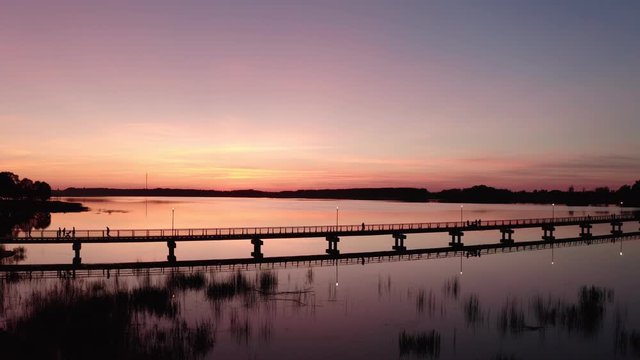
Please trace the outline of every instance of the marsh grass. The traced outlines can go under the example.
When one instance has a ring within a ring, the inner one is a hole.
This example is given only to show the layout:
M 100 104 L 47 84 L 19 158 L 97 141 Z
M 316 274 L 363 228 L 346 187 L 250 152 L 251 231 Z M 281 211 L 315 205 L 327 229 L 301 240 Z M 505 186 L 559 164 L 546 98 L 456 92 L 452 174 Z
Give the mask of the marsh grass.
M 194 273 L 173 273 L 168 277 L 166 286 L 173 289 L 173 288 L 181 290 L 200 290 L 206 287 L 206 279 L 205 275 L 201 272 L 196 272 Z
M 403 331 L 400 333 L 398 341 L 400 354 L 401 356 L 413 354 L 422 357 L 428 357 L 435 358 L 439 357 L 440 353 L 441 336 L 439 332 L 432 330 L 429 332 L 420 332 L 412 334 Z
M 111 288 L 100 282 L 87 284 L 65 280 L 41 293 L 33 293 L 25 302 L 25 306 L 21 315 L 7 322 L 6 330 L 0 333 L 0 346 L 3 350 L 3 358 L 22 358 L 107 359 L 188 359 L 201 357 L 215 344 L 215 336 L 211 323 L 203 322 L 191 327 L 180 318 L 179 309 L 168 289 L 147 285 L 129 290 L 117 287 Z M 166 324 L 163 328 L 158 323 Z

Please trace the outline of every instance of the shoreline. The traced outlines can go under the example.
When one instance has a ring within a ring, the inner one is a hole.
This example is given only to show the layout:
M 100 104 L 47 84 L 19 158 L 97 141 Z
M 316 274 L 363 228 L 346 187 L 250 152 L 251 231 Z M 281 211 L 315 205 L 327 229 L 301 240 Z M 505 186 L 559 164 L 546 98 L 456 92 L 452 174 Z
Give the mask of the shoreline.
M 61 213 L 74 212 L 82 212 L 90 210 L 79 202 L 49 201 L 16 200 L 0 200 L 0 210 L 22 211 L 35 212 Z
M 640 206 L 640 200 L 633 195 L 621 199 L 614 193 L 610 193 L 604 196 L 596 192 L 564 192 L 559 190 L 526 192 L 525 191 L 515 192 L 504 189 L 497 189 L 484 186 L 478 186 L 473 188 L 444 190 L 439 192 L 430 192 L 423 188 L 371 188 L 265 191 L 251 189 L 245 190 L 211 190 L 162 188 L 148 189 L 85 188 L 68 188 L 64 190 L 53 190 L 52 197 L 74 197 L 83 198 L 106 197 L 192 197 L 211 198 L 215 197 L 238 198 L 302 199 L 317 200 L 351 200 L 374 201 L 388 201 L 422 203 L 454 203 L 463 204 L 467 203 L 486 204 L 561 204 L 569 206 L 618 206 L 622 208 L 634 208 Z

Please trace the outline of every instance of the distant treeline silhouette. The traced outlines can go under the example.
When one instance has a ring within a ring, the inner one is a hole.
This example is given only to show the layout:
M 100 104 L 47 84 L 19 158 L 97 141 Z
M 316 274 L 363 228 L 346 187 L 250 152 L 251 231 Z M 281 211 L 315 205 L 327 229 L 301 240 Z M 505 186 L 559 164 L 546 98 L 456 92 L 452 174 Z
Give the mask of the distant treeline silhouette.
M 41 181 L 33 181 L 27 178 L 20 179 L 19 176 L 11 172 L 0 172 L 0 199 L 23 200 L 34 200 L 47 201 L 51 196 L 51 188 L 48 183 Z
M 321 199 L 379 200 L 387 200 L 413 202 L 424 202 L 429 200 L 429 193 L 426 189 L 412 188 L 365 188 L 343 189 L 303 190 L 272 192 L 249 189 L 245 190 L 222 191 L 216 190 L 178 189 L 161 188 L 151 189 L 124 189 L 102 188 L 66 188 L 68 189 L 52 192 L 57 196 L 165 196 L 188 197 L 237 197 L 260 198 L 298 198 Z
M 571 186 L 567 191 L 555 190 L 544 190 L 522 191 L 515 192 L 505 189 L 498 189 L 482 185 L 475 186 L 463 189 L 454 189 L 444 190 L 438 193 L 432 193 L 433 198 L 443 202 L 501 203 L 534 203 L 545 204 L 554 203 L 572 205 L 599 205 L 614 204 L 626 206 L 640 206 L 640 179 L 631 186 L 627 185 L 622 186 L 617 190 L 612 190 L 607 187 L 599 187 L 594 190 L 585 190 L 577 191 Z
M 431 192 L 423 188 L 363 188 L 341 189 L 303 190 L 274 192 L 255 190 L 238 190 L 230 191 L 162 188 L 150 189 L 77 188 L 68 188 L 64 190 L 52 192 L 57 196 L 170 196 L 193 197 L 228 197 L 336 199 L 369 200 L 384 200 L 414 202 L 426 202 L 430 201 L 472 203 L 554 203 L 572 205 L 583 205 L 614 204 L 626 206 L 640 206 L 640 179 L 632 185 L 625 185 L 616 190 L 612 190 L 607 187 L 600 187 L 593 190 L 585 190 L 577 191 L 572 187 L 565 191 L 555 190 L 513 191 L 506 189 L 499 189 L 483 185 L 460 189 L 449 189 L 438 192 Z

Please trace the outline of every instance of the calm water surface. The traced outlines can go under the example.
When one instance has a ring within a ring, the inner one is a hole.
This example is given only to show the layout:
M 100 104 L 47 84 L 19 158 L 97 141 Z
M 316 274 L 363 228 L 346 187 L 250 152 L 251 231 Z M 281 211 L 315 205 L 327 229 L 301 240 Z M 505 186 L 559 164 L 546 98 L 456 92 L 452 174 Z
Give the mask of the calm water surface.
M 191 272 L 172 274 L 100 278 L 27 280 L 7 277 L 0 287 L 0 342 L 8 352 L 42 357 L 87 358 L 327 359 L 332 358 L 366 359 L 415 358 L 442 359 L 616 359 L 640 357 L 640 294 L 638 287 L 640 241 L 630 240 L 607 244 L 459 258 L 289 268 Z M 338 205 L 340 224 L 452 221 L 461 219 L 459 204 L 411 204 L 388 202 L 251 199 L 133 198 L 96 198 L 80 200 L 92 209 L 87 213 L 53 214 L 50 228 L 170 228 L 172 207 L 177 228 L 335 224 Z M 464 204 L 463 219 L 508 219 L 559 216 L 620 213 L 617 207 L 583 207 Z M 165 243 L 138 245 L 82 245 L 83 262 L 154 260 L 166 259 Z M 248 241 L 179 243 L 176 252 L 178 259 L 247 257 L 252 249 Z M 324 253 L 325 239 L 265 240 L 264 256 Z M 69 246 L 27 246 L 25 263 L 70 262 L 73 254 Z M 391 249 L 392 239 L 386 236 L 343 238 L 339 245 L 341 252 Z M 408 235 L 407 248 L 446 246 L 447 235 Z M 496 242 L 500 232 L 465 233 L 464 244 Z M 538 240 L 542 234 L 539 228 L 515 231 L 515 240 Z M 559 228 L 556 236 L 577 236 L 578 227 Z M 594 234 L 608 233 L 610 226 L 594 226 Z

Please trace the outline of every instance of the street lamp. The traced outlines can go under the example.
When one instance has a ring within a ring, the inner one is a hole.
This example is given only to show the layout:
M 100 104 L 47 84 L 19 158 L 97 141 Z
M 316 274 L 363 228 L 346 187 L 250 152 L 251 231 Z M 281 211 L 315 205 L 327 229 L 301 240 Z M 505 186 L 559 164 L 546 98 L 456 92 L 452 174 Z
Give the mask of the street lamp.
M 175 210 L 176 209 L 172 208 L 172 236 L 175 235 L 174 228 L 174 216 Z
M 340 207 L 336 206 L 336 230 L 338 229 L 339 221 L 339 208 Z
M 552 221 L 556 220 L 555 219 L 555 203 L 552 203 Z
M 463 222 L 463 205 L 460 205 L 460 221 Z

